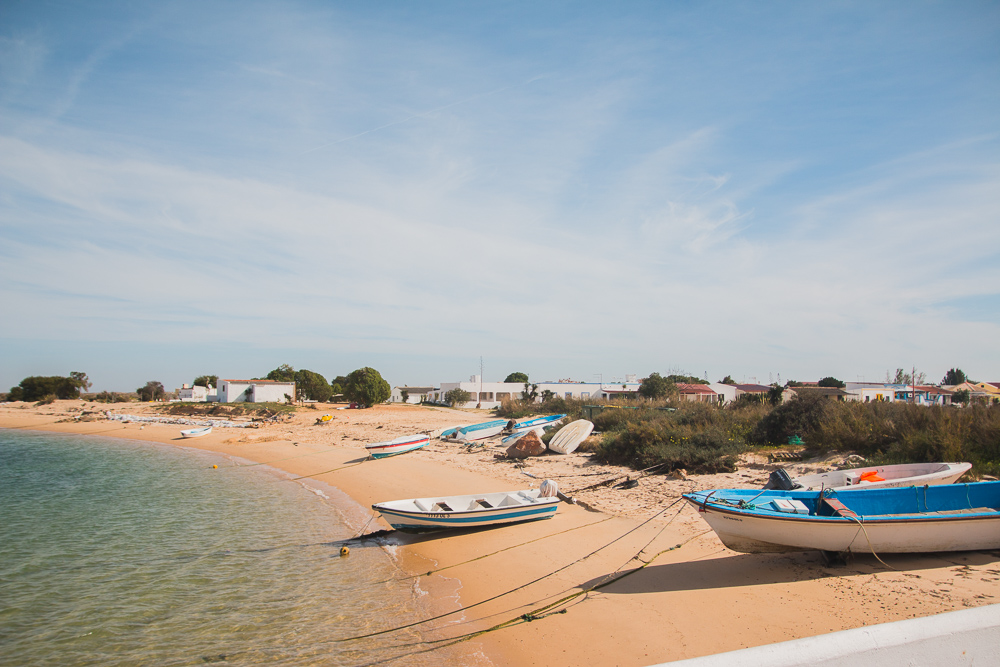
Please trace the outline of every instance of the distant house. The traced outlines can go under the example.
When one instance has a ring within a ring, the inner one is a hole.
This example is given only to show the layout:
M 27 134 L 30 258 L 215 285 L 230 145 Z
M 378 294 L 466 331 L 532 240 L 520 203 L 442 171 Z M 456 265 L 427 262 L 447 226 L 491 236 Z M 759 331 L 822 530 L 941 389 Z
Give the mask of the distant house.
M 244 402 L 260 403 L 267 402 L 274 402 L 283 403 L 289 400 L 294 401 L 296 394 L 296 382 L 282 382 L 266 380 L 244 380 L 226 379 L 219 381 L 219 386 L 217 392 L 218 400 L 225 403 Z
M 847 382 L 845 391 L 855 397 L 853 400 L 864 402 L 895 402 L 895 392 L 891 385 L 883 383 L 875 383 Z
M 427 400 L 444 404 L 446 394 L 453 389 L 461 389 L 469 392 L 471 400 L 456 407 L 477 407 L 488 409 L 499 407 L 505 399 L 521 399 L 526 389 L 524 383 L 485 382 L 477 375 L 466 382 L 443 382 L 438 389 L 433 390 L 427 394 Z M 543 393 L 547 391 L 560 398 L 581 400 L 604 399 L 623 396 L 635 397 L 640 383 L 628 380 L 623 383 L 610 383 L 561 381 L 555 382 L 545 381 L 528 383 L 528 392 L 535 386 L 537 391 L 536 402 L 540 402 Z
M 439 390 L 432 386 L 404 386 L 402 387 L 393 387 L 390 397 L 389 402 L 395 403 L 404 402 L 403 393 L 405 391 L 407 395 L 405 402 L 413 404 L 418 404 L 430 399 L 429 396 Z
M 714 403 L 719 400 L 719 395 L 708 385 L 702 384 L 676 383 L 681 400 L 692 402 L 705 402 Z
M 736 390 L 735 394 L 737 399 L 745 395 L 758 396 L 762 395 L 766 397 L 771 390 L 771 386 L 756 384 L 738 384 L 734 386 Z
M 176 390 L 177 400 L 183 402 L 204 402 L 209 400 L 209 394 L 214 392 L 209 388 L 197 385 L 192 386 L 184 383 L 182 387 Z
M 736 386 L 722 383 L 712 383 L 708 385 L 718 396 L 717 401 L 721 403 L 728 403 L 736 400 Z

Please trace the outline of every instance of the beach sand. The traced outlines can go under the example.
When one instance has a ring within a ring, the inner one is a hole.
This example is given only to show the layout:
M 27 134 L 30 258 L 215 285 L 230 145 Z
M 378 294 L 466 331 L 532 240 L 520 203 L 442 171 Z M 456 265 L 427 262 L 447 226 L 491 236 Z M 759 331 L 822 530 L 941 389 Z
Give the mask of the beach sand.
M 1000 551 L 921 555 L 857 556 L 844 567 L 827 567 L 818 553 L 740 554 L 725 548 L 692 507 L 678 498 L 684 491 L 736 486 L 760 488 L 776 466 L 750 456 L 735 473 L 686 477 L 646 476 L 633 488 L 585 488 L 609 478 L 637 477 L 635 471 L 593 463 L 588 454 L 548 455 L 517 464 L 498 457 L 504 450 L 493 443 L 471 447 L 437 441 L 418 451 L 377 461 L 366 460 L 365 443 L 490 419 L 489 413 L 410 405 L 385 405 L 363 410 L 338 410 L 336 405 L 301 409 L 289 420 L 253 429 L 216 428 L 210 436 L 182 440 L 179 426 L 113 422 L 85 412 L 160 413 L 149 404 L 99 404 L 60 400 L 47 406 L 13 403 L 0 404 L 0 428 L 58 431 L 153 441 L 202 449 L 273 466 L 293 476 L 307 476 L 339 488 L 366 510 L 372 503 L 418 496 L 449 495 L 529 488 L 550 477 L 579 504 L 562 503 L 554 519 L 461 533 L 392 537 L 401 568 L 411 574 L 443 570 L 420 578 L 420 587 L 438 598 L 433 614 L 462 609 L 421 628 L 429 639 L 446 639 L 495 628 L 460 645 L 470 663 L 502 665 L 647 665 L 1000 602 Z M 784 466 L 798 474 L 822 469 L 841 457 Z M 549 612 L 538 613 L 540 607 L 577 594 Z M 389 527 L 379 518 L 367 523 L 367 532 Z M 624 577 L 587 594 L 582 591 L 625 573 Z M 334 417 L 326 426 L 314 423 L 323 413 Z M 362 524 L 372 512 L 358 512 Z

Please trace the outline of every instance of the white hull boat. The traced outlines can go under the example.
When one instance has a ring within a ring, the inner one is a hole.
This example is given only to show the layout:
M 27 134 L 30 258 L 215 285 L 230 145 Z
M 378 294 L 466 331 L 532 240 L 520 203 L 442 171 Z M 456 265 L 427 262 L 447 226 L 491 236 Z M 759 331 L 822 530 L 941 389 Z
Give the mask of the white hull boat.
M 445 439 L 454 440 L 471 441 L 483 439 L 499 435 L 507 424 L 507 421 L 500 419 L 446 430 L 441 433 L 440 438 Z
M 834 491 L 720 489 L 683 494 L 684 498 L 694 505 L 726 546 L 736 551 L 750 553 L 817 550 L 835 552 L 912 553 L 1000 549 L 1000 481 L 963 484 L 878 488 L 853 491 Z
M 519 421 L 510 420 L 512 421 L 507 423 L 507 430 L 514 434 L 540 428 L 544 429 L 553 427 L 557 422 L 566 417 L 565 413 L 555 415 L 547 415 Z
M 948 484 L 953 483 L 972 467 L 970 462 L 957 463 L 920 463 L 864 467 L 853 469 L 834 471 L 794 478 L 791 480 L 809 491 L 823 488 L 846 489 L 879 488 Z
M 434 530 L 460 528 L 473 528 L 551 518 L 556 513 L 559 501 L 554 483 L 551 496 L 543 496 L 540 489 L 533 489 L 504 492 L 401 500 L 378 503 L 371 506 L 395 529 L 406 532 L 421 532 Z
M 371 458 L 378 459 L 401 454 L 421 448 L 427 445 L 429 441 L 429 436 L 425 435 L 412 435 L 410 436 L 403 436 L 393 440 L 367 444 L 366 447 Z
M 204 436 L 210 434 L 212 431 L 212 426 L 202 427 L 190 429 L 182 430 L 181 433 L 182 437 L 187 438 L 195 438 Z
M 561 454 L 569 454 L 576 450 L 579 445 L 590 436 L 595 424 L 587 420 L 577 420 L 563 427 L 553 436 L 548 445 L 549 449 Z

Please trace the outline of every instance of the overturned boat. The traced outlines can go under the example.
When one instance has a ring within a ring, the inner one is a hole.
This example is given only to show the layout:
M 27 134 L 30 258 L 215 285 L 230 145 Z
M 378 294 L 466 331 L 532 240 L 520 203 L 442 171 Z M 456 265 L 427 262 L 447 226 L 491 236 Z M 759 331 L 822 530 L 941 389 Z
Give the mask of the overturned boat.
M 838 489 L 885 488 L 893 487 L 950 484 L 956 481 L 971 468 L 971 463 L 965 462 L 953 463 L 918 463 L 862 467 L 803 476 L 793 478 L 788 476 L 786 471 L 780 469 L 772 474 L 765 488 L 782 490 L 803 489 L 812 490 L 828 488 Z

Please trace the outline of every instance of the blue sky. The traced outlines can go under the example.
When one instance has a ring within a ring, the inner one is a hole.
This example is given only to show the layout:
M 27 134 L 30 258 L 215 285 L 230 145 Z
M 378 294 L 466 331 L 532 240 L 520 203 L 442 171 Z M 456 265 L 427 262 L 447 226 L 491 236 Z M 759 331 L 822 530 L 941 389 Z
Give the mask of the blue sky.
M 488 381 L 522 370 L 535 380 L 570 378 L 584 381 L 680 371 L 719 380 L 883 379 L 887 370 L 916 367 L 935 382 L 956 365 L 978 380 L 1000 380 L 1000 7 L 996 2 L 663 3 L 7 2 L 0 7 L 0 388 L 29 376 L 87 372 L 98 390 L 131 390 L 155 378 L 171 389 L 206 372 L 232 378 L 261 376 L 284 362 L 332 376 L 373 365 L 393 384 L 439 384 L 483 371 Z

